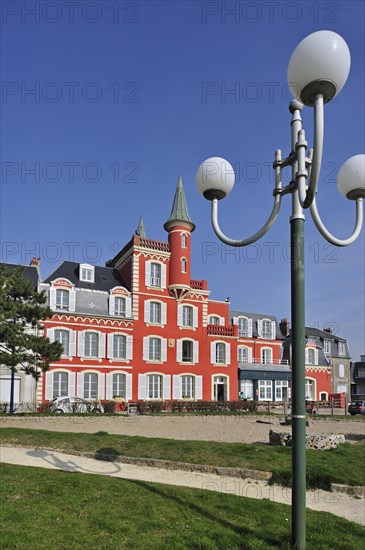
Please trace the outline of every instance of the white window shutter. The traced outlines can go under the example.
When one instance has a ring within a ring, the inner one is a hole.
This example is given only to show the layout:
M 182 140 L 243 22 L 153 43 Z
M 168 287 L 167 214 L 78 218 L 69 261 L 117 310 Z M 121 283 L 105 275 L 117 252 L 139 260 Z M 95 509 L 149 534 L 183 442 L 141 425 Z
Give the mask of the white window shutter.
M 56 289 L 52 287 L 50 288 L 49 303 L 49 307 L 53 310 L 57 309 L 56 308 Z
M 47 330 L 47 336 L 52 343 L 54 340 L 54 329 L 52 328 L 48 329 Z
M 127 318 L 131 318 L 132 316 L 132 300 L 131 296 L 130 296 L 126 298 L 126 316 Z
M 224 317 L 220 317 L 220 325 L 223 326 L 225 325 L 225 321 Z
M 98 357 L 101 358 L 105 358 L 105 343 L 106 337 L 105 333 L 98 333 L 99 339 L 99 352 Z
M 98 393 L 97 395 L 99 400 L 104 400 L 104 373 L 99 373 L 98 376 Z
M 75 396 L 75 389 L 76 391 L 75 384 L 75 372 L 69 372 L 68 375 L 68 395 L 73 396 Z
M 177 307 L 177 323 L 179 327 L 182 327 L 183 325 L 183 308 L 182 304 L 178 304 Z
M 147 376 L 144 374 L 139 374 L 138 377 L 138 399 L 142 400 L 146 399 L 147 393 Z
M 203 377 L 201 376 L 196 376 L 195 379 L 195 399 L 202 399 L 202 391 Z
M 76 308 L 76 291 L 77 290 L 73 289 L 69 291 L 69 311 L 71 312 L 75 312 Z
M 77 397 L 79 397 L 83 398 L 84 392 L 84 375 L 81 371 L 81 373 L 77 373 Z
M 150 261 L 146 261 L 145 264 L 145 286 L 150 286 L 151 270 L 151 265 Z
M 196 328 L 198 327 L 198 307 L 194 306 L 193 307 L 193 327 Z
M 133 336 L 129 335 L 126 338 L 126 358 L 127 360 L 131 360 L 133 357 Z
M 145 360 L 149 360 L 149 337 L 143 337 L 143 359 Z
M 78 334 L 78 356 L 80 357 L 84 357 L 85 339 L 85 333 L 82 331 L 81 330 Z
M 199 359 L 199 343 L 196 341 L 194 341 L 193 344 L 193 361 L 194 363 L 198 363 Z
M 213 364 L 217 363 L 216 362 L 216 344 L 215 342 L 211 342 L 210 348 L 211 346 L 211 351 L 210 356 L 211 354 L 210 361 Z
M 308 349 L 305 349 L 305 364 L 308 364 Z
M 315 359 L 315 364 L 318 365 L 318 349 L 315 349 L 314 355 Z
M 235 316 L 233 318 L 233 323 L 234 325 L 238 325 L 238 318 L 239 317 Z
M 110 316 L 114 315 L 115 309 L 115 296 L 111 295 L 110 294 L 109 301 L 109 314 Z
M 47 400 L 52 400 L 53 398 L 53 372 L 46 372 L 46 379 L 45 398 Z
M 170 400 L 171 398 L 171 391 L 170 387 L 171 383 L 171 379 L 170 375 L 163 375 L 163 399 L 166 400 Z
M 128 400 L 132 400 L 132 374 L 128 373 L 127 375 L 126 373 L 126 399 Z
M 271 326 L 271 337 L 274 341 L 276 338 L 276 322 L 274 321 L 272 321 Z
M 149 323 L 150 321 L 150 301 L 148 300 L 147 299 L 144 303 L 144 321 L 145 323 Z
M 262 320 L 258 319 L 257 322 L 258 335 L 261 339 L 262 335 Z
M 177 340 L 176 353 L 177 353 L 176 360 L 178 362 L 182 362 L 182 340 L 180 339 Z
M 181 377 L 178 375 L 173 375 L 173 399 L 176 400 L 181 399 L 182 397 L 182 384 Z
M 226 364 L 230 364 L 231 361 L 230 356 L 230 344 L 228 343 L 225 344 L 226 350 Z
M 106 376 L 106 398 L 107 400 L 111 400 L 113 397 L 113 374 L 109 373 L 107 373 Z
M 70 330 L 69 333 L 69 356 L 73 357 L 77 355 L 76 350 L 76 331 L 72 330 Z M 75 394 L 71 394 L 69 395 L 73 395 Z
M 161 341 L 161 360 L 162 362 L 166 362 L 167 360 L 167 342 L 166 338 L 162 338 Z
M 167 323 L 167 305 L 166 303 L 162 303 L 161 312 L 161 323 L 164 325 L 168 324 Z
M 252 336 L 252 319 L 248 319 L 248 337 L 251 338 Z
M 109 333 L 107 336 L 107 358 L 113 358 L 114 337 L 114 335 L 113 333 Z
M 252 348 L 248 348 L 248 363 L 252 363 Z
M 164 289 L 166 288 L 166 266 L 165 264 L 161 264 L 161 288 Z

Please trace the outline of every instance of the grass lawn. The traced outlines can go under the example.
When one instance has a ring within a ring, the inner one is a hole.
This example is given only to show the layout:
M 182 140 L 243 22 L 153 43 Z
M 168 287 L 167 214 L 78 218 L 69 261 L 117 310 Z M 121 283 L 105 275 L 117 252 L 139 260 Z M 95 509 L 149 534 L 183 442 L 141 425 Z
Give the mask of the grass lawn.
M 218 466 L 248 468 L 273 472 L 272 481 L 286 485 L 290 485 L 291 471 L 291 449 L 266 445 L 196 441 L 187 441 L 120 435 L 112 435 L 105 432 L 98 432 L 94 434 L 78 433 L 66 433 L 18 428 L 2 428 L 0 432 L 1 443 L 11 445 L 40 447 L 70 451 L 76 451 L 158 459 Z M 330 489 L 331 482 L 353 485 L 365 485 L 365 442 L 350 444 L 344 444 L 335 449 L 324 451 L 307 450 L 307 469 L 308 487 Z
M 291 522 L 289 506 L 273 503 L 268 500 L 257 500 L 194 489 L 183 488 L 151 483 L 118 479 L 95 475 L 79 474 L 2 464 L 0 468 L 2 481 L 1 488 L 2 504 L 0 512 L 1 542 L 1 550 L 47 550 L 52 547 L 61 550 L 108 549 L 179 550 L 187 549 L 202 550 L 250 550 L 289 549 Z M 307 511 L 307 546 L 312 550 L 356 550 L 361 548 L 365 531 L 362 527 L 327 513 Z

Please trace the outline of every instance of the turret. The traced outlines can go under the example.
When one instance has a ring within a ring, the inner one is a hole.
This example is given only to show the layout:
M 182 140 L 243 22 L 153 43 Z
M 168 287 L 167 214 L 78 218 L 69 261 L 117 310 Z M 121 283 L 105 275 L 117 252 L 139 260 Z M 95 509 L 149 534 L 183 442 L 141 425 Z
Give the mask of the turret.
M 191 253 L 191 232 L 196 228 L 190 217 L 188 211 L 181 176 L 179 176 L 173 204 L 170 216 L 164 225 L 164 227 L 168 234 L 169 249 L 171 254 L 169 269 L 169 291 L 178 299 L 182 299 L 184 295 L 190 291 L 190 275 Z

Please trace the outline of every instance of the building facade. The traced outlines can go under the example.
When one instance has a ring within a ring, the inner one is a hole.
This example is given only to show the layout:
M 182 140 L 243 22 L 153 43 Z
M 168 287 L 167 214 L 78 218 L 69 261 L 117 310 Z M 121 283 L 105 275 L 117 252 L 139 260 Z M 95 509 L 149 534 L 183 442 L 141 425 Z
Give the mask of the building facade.
M 129 401 L 160 400 L 234 400 L 242 398 L 264 401 L 289 401 L 291 396 L 291 341 L 288 321 L 283 319 L 279 325 L 273 315 L 231 310 L 229 301 L 211 300 L 207 280 L 191 279 L 191 240 L 195 226 L 188 213 L 182 182 L 179 178 L 170 216 L 164 225 L 168 237 L 166 242 L 147 238 L 142 220 L 132 238 L 115 257 L 102 266 L 65 261 L 43 282 L 39 276 L 39 260 L 34 259 L 24 274 L 30 277 L 37 273 L 38 290 L 45 292 L 50 307 L 54 312 L 52 318 L 44 321 L 44 335 L 63 344 L 64 354 L 41 376 L 36 387 L 30 390 L 40 404 L 62 395 L 73 395 L 88 399 L 106 401 L 118 398 Z M 314 400 L 327 400 L 330 393 L 347 392 L 350 387 L 350 360 L 347 341 L 328 332 L 308 328 L 306 348 L 306 398 Z M 28 381 L 19 381 L 19 399 L 23 400 Z M 2 399 L 6 398 L 7 390 L 4 385 Z
M 191 279 L 191 237 L 195 227 L 188 213 L 182 182 L 179 177 L 171 214 L 164 226 L 168 236 L 167 243 L 147 238 L 142 221 L 131 239 L 118 254 L 103 267 L 65 262 L 39 286 L 49 296 L 49 305 L 55 312 L 54 316 L 45 322 L 45 333 L 52 340 L 58 340 L 63 344 L 65 352 L 61 360 L 50 368 L 38 385 L 38 400 L 44 402 L 60 395 L 75 395 L 90 399 L 107 400 L 117 398 L 133 401 L 142 400 L 236 400 L 240 390 L 249 397 L 265 400 L 279 398 L 279 384 L 275 385 L 270 393 L 267 382 L 281 381 L 279 374 L 270 379 L 269 372 L 276 373 L 281 362 L 281 344 L 283 339 L 274 316 L 229 312 L 229 302 L 210 300 L 207 280 Z M 238 364 L 241 369 L 250 368 L 238 385 Z M 285 372 L 284 382 L 290 380 L 290 372 Z M 264 383 L 256 371 L 261 367 Z

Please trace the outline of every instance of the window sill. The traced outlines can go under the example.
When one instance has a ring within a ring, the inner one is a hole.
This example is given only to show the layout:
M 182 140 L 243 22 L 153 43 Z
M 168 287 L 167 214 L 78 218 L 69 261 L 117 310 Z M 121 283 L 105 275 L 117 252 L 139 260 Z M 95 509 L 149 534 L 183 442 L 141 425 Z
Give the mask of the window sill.
M 124 363 L 129 364 L 131 360 L 132 359 L 118 358 L 108 358 L 110 364 L 111 363 L 115 363 L 113 362 L 120 363 Z
M 103 359 L 104 358 L 92 357 L 87 357 L 83 356 L 85 357 L 80 357 L 80 360 L 81 362 L 90 360 L 93 361 L 97 361 L 101 363 Z
M 197 362 L 189 361 L 182 361 L 178 362 L 179 365 L 184 366 L 196 366 L 197 364 Z
M 229 364 L 225 363 L 212 363 L 212 366 L 217 367 L 229 367 Z
M 180 326 L 179 324 L 179 329 L 182 330 L 191 330 L 196 331 L 197 329 L 197 327 L 189 326 Z
M 148 364 L 163 364 L 167 361 L 155 360 L 145 360 L 145 363 Z
M 165 324 L 159 323 L 155 322 L 157 323 L 151 322 L 147 322 L 146 325 L 147 327 L 151 326 L 164 328 L 165 326 Z

